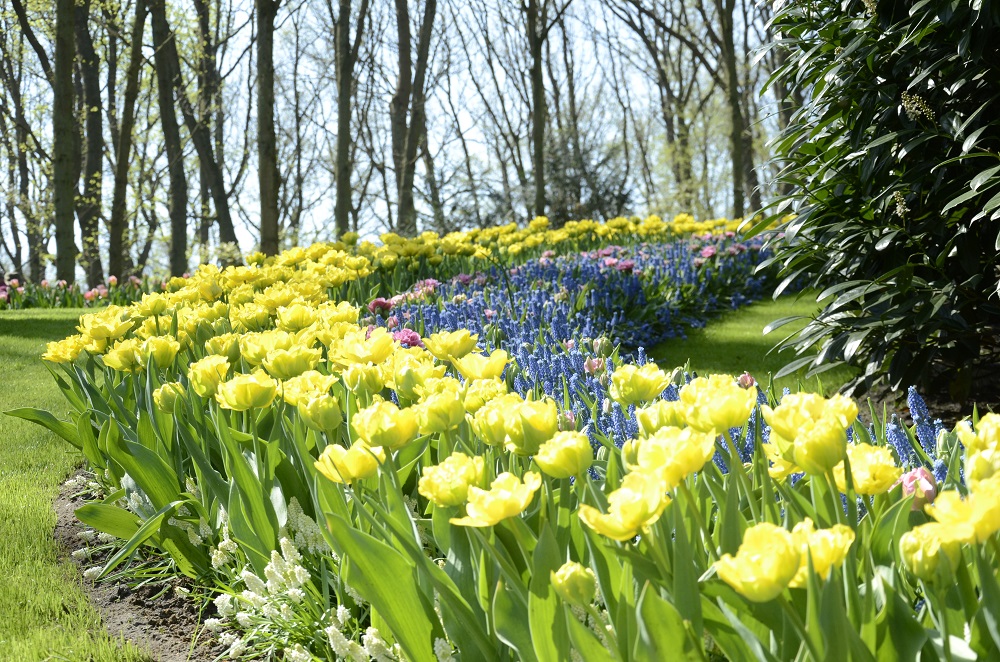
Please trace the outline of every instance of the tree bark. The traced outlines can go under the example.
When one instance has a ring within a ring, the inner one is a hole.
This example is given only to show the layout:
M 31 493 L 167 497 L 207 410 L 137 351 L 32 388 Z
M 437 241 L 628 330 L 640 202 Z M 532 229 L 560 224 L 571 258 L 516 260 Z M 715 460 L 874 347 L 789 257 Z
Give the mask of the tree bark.
M 187 214 L 188 192 L 184 162 L 183 147 L 174 102 L 174 82 L 179 76 L 178 61 L 170 57 L 171 49 L 176 54 L 174 36 L 167 23 L 164 0 L 152 0 L 150 8 L 155 51 L 154 60 L 156 71 L 161 123 L 168 165 L 169 182 L 168 187 L 168 204 L 171 232 L 169 258 L 171 275 L 178 276 L 188 271 L 187 250 Z
M 75 51 L 74 36 L 74 0 L 57 0 L 53 81 L 54 96 L 53 110 L 53 196 L 57 253 L 56 260 L 57 278 L 68 283 L 74 282 L 77 256 L 74 227 L 75 186 L 77 175 L 77 165 L 74 161 L 74 156 L 77 126 L 74 111 L 74 89 L 73 78 Z
M 147 9 L 145 0 L 137 0 L 131 38 L 129 64 L 126 73 L 126 82 L 123 113 L 120 120 L 119 135 L 110 221 L 109 226 L 109 273 L 121 279 L 125 274 L 128 263 L 127 254 L 128 248 L 125 241 L 126 219 L 126 198 L 135 120 L 135 107 L 139 89 L 139 77 L 142 64 L 142 42 L 145 26 Z
M 528 0 L 526 7 L 527 31 L 529 54 L 531 60 L 529 72 L 532 101 L 532 162 L 534 182 L 534 192 L 533 209 L 529 210 L 529 216 L 543 216 L 546 212 L 545 168 L 545 151 L 546 103 L 543 72 L 543 54 L 542 49 L 544 41 L 539 24 L 545 25 L 544 3 L 540 11 L 538 0 Z M 541 10 L 543 15 L 539 16 Z
M 716 8 L 719 17 L 722 45 L 721 52 L 725 74 L 727 100 L 730 107 L 731 126 L 730 134 L 733 194 L 732 218 L 741 218 L 744 214 L 745 208 L 744 185 L 744 135 L 745 127 L 741 105 L 742 101 L 739 86 L 739 77 L 734 42 L 733 14 L 735 6 L 734 0 L 715 0 Z
M 274 25 L 279 2 L 275 0 L 256 0 L 256 10 L 258 23 L 257 46 L 257 121 L 258 177 L 260 200 L 260 249 L 267 255 L 276 255 L 279 250 L 279 222 L 278 209 L 279 179 L 274 112 L 275 107 L 273 48 Z
M 351 180 L 353 165 L 351 154 L 352 141 L 351 132 L 352 104 L 354 85 L 354 71 L 369 6 L 369 0 L 362 0 L 359 11 L 356 34 L 353 45 L 350 36 L 351 0 L 340 0 L 338 14 L 335 24 L 335 68 L 337 95 L 337 132 L 335 150 L 335 168 L 334 172 L 336 181 L 335 224 L 338 238 L 350 231 L 351 225 L 350 216 L 352 209 L 352 193 Z
M 83 175 L 83 192 L 76 204 L 82 243 L 82 262 L 90 288 L 104 281 L 99 242 L 99 229 L 102 195 L 103 154 L 104 150 L 102 104 L 100 81 L 99 59 L 95 50 L 89 26 L 90 12 L 90 0 L 83 0 L 75 5 L 76 20 L 75 25 L 80 67 L 83 86 L 85 145 Z

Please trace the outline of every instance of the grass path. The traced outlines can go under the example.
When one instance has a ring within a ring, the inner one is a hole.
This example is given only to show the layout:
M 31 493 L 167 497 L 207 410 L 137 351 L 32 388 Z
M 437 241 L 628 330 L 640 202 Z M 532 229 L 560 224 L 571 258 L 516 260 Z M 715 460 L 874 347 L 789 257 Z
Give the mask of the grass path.
M 798 315 L 810 315 L 818 311 L 819 307 L 807 292 L 798 297 L 788 296 L 775 300 L 767 299 L 725 314 L 720 318 L 712 321 L 704 328 L 690 330 L 687 339 L 671 339 L 653 348 L 648 355 L 664 367 L 683 365 L 689 360 L 692 369 L 700 374 L 723 373 L 737 375 L 747 370 L 763 385 L 767 384 L 769 372 L 772 376 L 795 357 L 789 352 L 770 352 L 777 342 L 806 325 L 804 320 L 785 325 L 766 335 L 762 334 L 766 325 L 780 318 Z M 787 387 L 795 393 L 798 389 L 830 395 L 852 378 L 854 373 L 846 368 L 836 368 L 809 379 L 805 378 L 806 369 L 774 381 L 776 389 Z
M 79 454 L 64 441 L 41 427 L 0 414 L 0 657 L 4 660 L 66 660 L 74 662 L 126 661 L 146 659 L 137 649 L 108 635 L 80 587 L 78 572 L 72 564 L 59 560 L 53 533 L 56 519 L 52 504 L 61 483 L 80 460 Z M 59 339 L 71 333 L 81 310 L 0 311 L 0 411 L 25 406 L 47 409 L 64 419 L 68 407 L 39 358 L 47 341 Z

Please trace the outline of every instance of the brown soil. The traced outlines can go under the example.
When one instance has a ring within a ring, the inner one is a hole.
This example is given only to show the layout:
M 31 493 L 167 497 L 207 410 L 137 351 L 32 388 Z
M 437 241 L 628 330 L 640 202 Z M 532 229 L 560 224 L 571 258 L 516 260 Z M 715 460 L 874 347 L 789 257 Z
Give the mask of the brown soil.
M 158 597 L 153 597 L 165 589 L 163 584 L 141 586 L 134 591 L 124 582 L 93 582 L 81 577 L 82 588 L 99 612 L 108 631 L 115 637 L 123 637 L 145 651 L 154 662 L 208 662 L 219 657 L 226 650 L 201 625 L 199 606 L 193 599 L 177 594 L 171 587 Z M 64 486 L 54 504 L 57 520 L 54 536 L 67 558 L 83 570 L 82 563 L 71 556 L 72 551 L 86 547 L 86 543 L 77 535 L 85 527 L 75 518 L 74 511 L 86 503 L 83 498 L 73 496 L 70 489 Z M 185 578 L 178 578 L 172 586 L 188 588 L 191 583 Z

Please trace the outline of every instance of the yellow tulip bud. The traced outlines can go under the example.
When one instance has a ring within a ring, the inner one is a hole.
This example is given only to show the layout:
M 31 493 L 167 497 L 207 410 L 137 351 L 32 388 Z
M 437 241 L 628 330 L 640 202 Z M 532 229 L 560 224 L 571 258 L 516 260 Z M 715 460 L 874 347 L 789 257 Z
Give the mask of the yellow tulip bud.
M 550 573 L 550 578 L 554 590 L 564 601 L 571 605 L 584 607 L 590 605 L 596 596 L 596 578 L 592 570 L 576 562 L 571 561 L 564 564 L 556 571 Z
M 875 446 L 864 443 L 847 445 L 847 454 L 850 464 L 854 490 L 857 494 L 868 495 L 881 494 L 890 490 L 896 483 L 902 474 L 902 469 L 896 466 L 891 450 L 883 446 Z M 847 489 L 845 464 L 842 462 L 834 468 L 834 477 L 839 490 L 846 493 Z
M 395 450 L 404 446 L 416 438 L 418 429 L 415 411 L 410 408 L 400 410 L 393 402 L 382 401 L 360 411 L 353 416 L 351 422 L 355 433 L 368 445 L 374 447 L 384 447 L 390 450 Z
M 584 504 L 579 507 L 578 515 L 585 524 L 598 533 L 614 540 L 625 541 L 633 539 L 641 529 L 650 526 L 656 522 L 669 502 L 669 498 L 665 494 L 665 487 L 658 477 L 652 476 L 639 472 L 632 472 L 625 476 L 619 488 L 607 496 L 608 504 L 608 511 L 605 515 L 594 507 Z
M 162 385 L 153 392 L 153 397 L 155 405 L 160 411 L 171 414 L 175 412 L 176 400 L 179 397 L 183 397 L 184 393 L 183 386 L 178 382 L 170 382 Z
M 258 369 L 250 374 L 239 374 L 229 381 L 221 383 L 216 394 L 216 400 L 222 408 L 239 411 L 243 411 L 253 408 L 261 408 L 269 406 L 277 394 L 277 383 L 262 370 Z
M 541 445 L 538 451 L 534 456 L 535 461 L 544 473 L 555 478 L 568 478 L 572 476 L 578 476 L 587 470 L 591 466 L 594 457 L 593 450 L 589 438 L 584 433 L 569 431 L 557 432 L 552 438 Z
M 707 377 L 700 377 L 693 380 L 680 390 L 680 400 L 688 426 L 706 432 L 713 430 L 718 431 L 726 431 L 734 427 L 742 427 L 747 421 L 756 403 L 756 389 L 743 389 L 730 375 L 711 375 Z
M 438 465 L 425 467 L 418 482 L 418 492 L 434 504 L 440 507 L 456 506 L 466 502 L 469 487 L 478 485 L 483 481 L 484 467 L 484 459 L 478 456 L 470 457 L 460 452 L 455 452 Z
M 214 396 L 221 381 L 225 378 L 230 366 L 228 361 L 224 356 L 210 355 L 190 365 L 188 372 L 188 377 L 191 388 L 195 393 L 204 398 L 209 398 Z
M 624 406 L 653 400 L 660 395 L 670 382 L 669 376 L 661 370 L 653 363 L 648 363 L 640 367 L 633 364 L 627 364 L 618 368 L 611 376 L 610 391 L 611 398 Z
M 521 455 L 533 455 L 538 452 L 540 445 L 553 437 L 558 429 L 557 410 L 555 402 L 550 399 L 535 401 L 526 401 L 520 404 L 516 410 L 508 412 L 507 417 L 504 422 L 504 427 L 506 434 L 505 446 L 508 451 Z
M 453 360 L 453 364 L 462 376 L 469 380 L 497 379 L 501 376 L 509 360 L 507 352 L 503 350 L 496 350 L 488 356 L 477 354 L 468 354 L 460 358 Z
M 385 454 L 382 448 L 376 447 L 370 447 L 361 443 L 355 443 L 348 449 L 338 444 L 329 444 L 323 451 L 314 465 L 319 472 L 328 479 L 337 483 L 351 484 L 369 477 L 375 474 L 379 465 L 385 461 Z
M 767 522 L 762 522 L 746 530 L 742 543 L 735 557 L 727 553 L 715 563 L 718 576 L 744 597 L 753 602 L 766 602 L 772 600 L 782 593 L 797 573 L 800 565 L 801 552 L 791 534 L 783 528 Z
M 300 416 L 309 427 L 320 431 L 331 431 L 339 427 L 344 420 L 338 400 L 333 396 L 325 393 L 311 396 L 307 399 L 299 399 L 297 403 L 297 410 Z
M 814 572 L 824 580 L 828 579 L 832 569 L 842 565 L 855 538 L 855 533 L 849 526 L 838 524 L 829 529 L 816 530 L 811 519 L 807 518 L 802 522 L 796 524 L 791 533 L 793 539 L 800 551 L 800 564 L 797 573 L 790 583 L 790 587 L 801 588 L 807 586 L 808 576 L 808 567 L 810 556 Z
M 148 361 L 151 356 L 157 368 L 162 369 L 168 368 L 173 362 L 180 349 L 180 343 L 172 337 L 166 336 L 157 336 L 147 339 L 143 344 L 142 350 L 144 363 Z
M 501 521 L 518 515 L 526 509 L 541 484 L 541 476 L 533 472 L 526 472 L 523 477 L 523 481 L 512 473 L 502 473 L 493 481 L 489 490 L 484 490 L 473 486 L 468 489 L 466 510 L 467 514 L 464 518 L 453 518 L 449 520 L 451 524 L 461 526 L 484 527 L 493 526 Z
M 478 339 L 478 335 L 473 335 L 466 329 L 460 329 L 453 332 L 440 332 L 423 339 L 425 347 L 438 359 L 444 361 L 451 360 L 463 357 L 475 349 Z
M 317 348 L 310 348 L 301 345 L 286 349 L 277 349 L 269 351 L 263 361 L 263 367 L 274 377 L 280 379 L 289 379 L 315 368 L 318 364 L 322 357 L 322 351 Z

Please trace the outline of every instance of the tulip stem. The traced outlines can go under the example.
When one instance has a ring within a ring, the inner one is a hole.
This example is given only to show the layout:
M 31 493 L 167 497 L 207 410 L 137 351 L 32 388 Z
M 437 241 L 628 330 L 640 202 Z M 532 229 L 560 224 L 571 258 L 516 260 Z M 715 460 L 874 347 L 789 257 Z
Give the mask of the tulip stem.
M 728 442 L 730 454 L 729 470 L 731 474 L 735 474 L 737 480 L 744 492 L 748 502 L 751 512 L 754 521 L 760 522 L 762 519 L 752 492 L 752 487 L 747 476 L 735 442 L 729 430 L 725 430 L 723 436 Z
M 705 521 L 701 512 L 697 507 L 694 497 L 689 488 L 685 480 L 681 480 L 679 487 L 700 530 L 704 539 L 705 546 L 713 562 L 719 559 L 717 550 L 713 543 Z
M 806 646 L 811 657 L 816 662 L 822 659 L 817 650 L 814 643 L 810 637 L 801 618 L 785 595 L 783 594 L 778 596 L 778 601 L 792 625 Z

